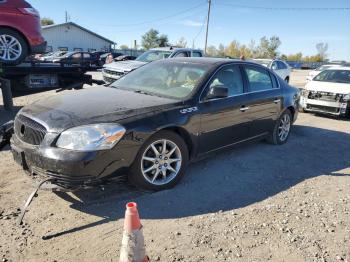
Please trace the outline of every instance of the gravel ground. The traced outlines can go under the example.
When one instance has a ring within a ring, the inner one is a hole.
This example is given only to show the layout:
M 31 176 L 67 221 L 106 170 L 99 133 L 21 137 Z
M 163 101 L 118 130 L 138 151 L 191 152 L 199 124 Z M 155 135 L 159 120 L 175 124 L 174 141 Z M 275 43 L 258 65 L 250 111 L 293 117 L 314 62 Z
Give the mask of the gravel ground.
M 0 153 L 0 251 L 3 261 L 118 261 L 122 232 L 125 203 L 132 200 L 138 203 L 143 225 L 147 253 L 153 261 L 350 261 L 350 121 L 300 113 L 288 143 L 282 146 L 273 146 L 262 142 L 250 144 L 222 152 L 190 165 L 187 174 L 180 184 L 174 189 L 155 193 L 140 191 L 121 182 L 106 186 L 104 191 L 96 189 L 60 194 L 41 190 L 30 207 L 23 226 L 16 225 L 19 209 L 33 189 L 32 182 L 13 161 L 8 147 Z M 54 90 L 15 98 L 14 102 L 17 108 L 48 95 L 55 95 Z M 291 77 L 292 83 L 302 87 L 307 71 L 295 71 Z M 4 112 L 0 104 L 0 121 L 4 122 L 13 116 Z

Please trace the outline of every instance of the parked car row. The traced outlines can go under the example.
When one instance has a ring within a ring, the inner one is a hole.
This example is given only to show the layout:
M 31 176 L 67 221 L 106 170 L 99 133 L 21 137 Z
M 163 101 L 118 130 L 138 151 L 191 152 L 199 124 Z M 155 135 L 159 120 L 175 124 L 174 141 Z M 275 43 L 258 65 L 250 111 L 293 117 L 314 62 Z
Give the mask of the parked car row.
M 102 72 L 104 81 L 107 83 L 110 83 L 118 79 L 125 74 L 133 70 L 150 62 L 158 60 L 167 58 L 182 57 L 203 57 L 203 53 L 201 50 L 185 48 L 169 47 L 165 47 L 163 48 L 155 48 L 148 51 L 142 54 L 134 60 L 124 61 L 118 61 L 108 64 L 104 65 Z

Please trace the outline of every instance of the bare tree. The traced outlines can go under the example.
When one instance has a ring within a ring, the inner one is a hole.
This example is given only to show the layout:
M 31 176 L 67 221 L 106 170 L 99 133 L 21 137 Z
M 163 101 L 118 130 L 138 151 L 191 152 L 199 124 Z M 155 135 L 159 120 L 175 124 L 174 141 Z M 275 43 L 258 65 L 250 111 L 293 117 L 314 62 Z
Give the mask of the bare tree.
M 187 47 L 187 42 L 185 38 L 183 37 L 182 37 L 176 42 L 176 46 L 178 47 L 182 47 L 183 48 Z
M 324 43 L 320 42 L 322 43 L 318 43 L 317 42 L 316 47 L 318 54 L 323 61 L 327 56 L 327 53 L 326 53 L 328 49 L 328 43 Z

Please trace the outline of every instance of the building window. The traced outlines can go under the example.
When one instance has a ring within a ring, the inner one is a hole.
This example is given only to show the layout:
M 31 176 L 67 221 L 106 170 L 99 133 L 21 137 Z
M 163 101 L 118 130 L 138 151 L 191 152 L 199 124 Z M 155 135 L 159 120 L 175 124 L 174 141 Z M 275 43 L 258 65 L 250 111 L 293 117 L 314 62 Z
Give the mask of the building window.
M 58 47 L 58 50 L 61 51 L 68 51 L 68 47 Z
M 73 51 L 83 51 L 83 48 L 74 48 Z
M 88 52 L 95 52 L 96 50 L 97 49 L 90 48 L 89 47 Z
M 47 46 L 46 48 L 46 52 L 52 52 L 53 50 L 52 46 Z

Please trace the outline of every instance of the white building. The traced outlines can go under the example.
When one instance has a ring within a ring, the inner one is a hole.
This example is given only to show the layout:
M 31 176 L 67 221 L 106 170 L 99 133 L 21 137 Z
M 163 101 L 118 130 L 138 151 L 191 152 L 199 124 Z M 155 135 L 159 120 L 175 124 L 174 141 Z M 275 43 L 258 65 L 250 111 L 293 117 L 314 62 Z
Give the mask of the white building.
M 56 24 L 42 27 L 42 34 L 47 42 L 47 52 L 59 50 L 66 51 L 86 51 L 90 52 L 97 51 L 109 51 L 114 42 L 95 33 L 72 22 L 66 22 L 68 23 Z

